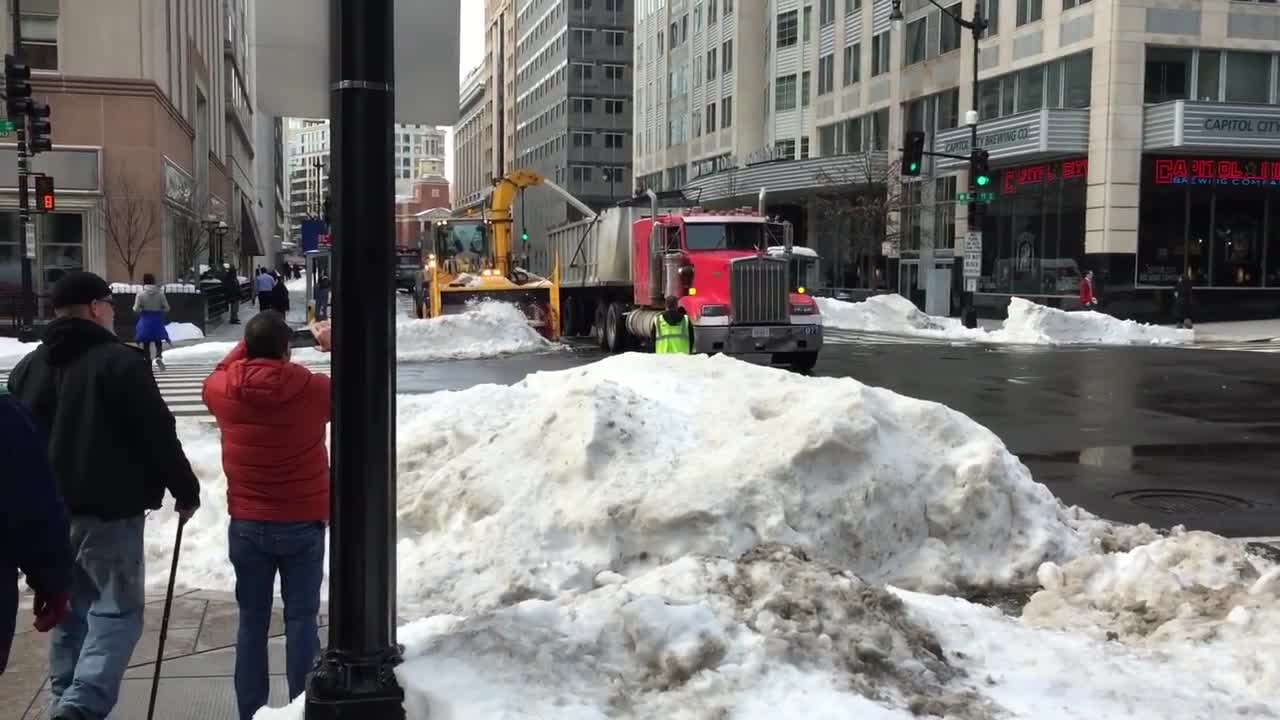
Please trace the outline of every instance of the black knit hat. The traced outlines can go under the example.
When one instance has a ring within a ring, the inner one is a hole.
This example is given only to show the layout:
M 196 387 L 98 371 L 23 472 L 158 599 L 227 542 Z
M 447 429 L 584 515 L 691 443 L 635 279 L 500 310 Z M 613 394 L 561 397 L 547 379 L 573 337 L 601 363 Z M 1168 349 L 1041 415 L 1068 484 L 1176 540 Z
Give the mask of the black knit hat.
M 55 310 L 78 305 L 88 305 L 95 301 L 109 298 L 112 293 L 110 286 L 100 277 L 93 273 L 80 271 L 73 271 L 66 274 L 56 281 L 50 294 L 50 299 Z

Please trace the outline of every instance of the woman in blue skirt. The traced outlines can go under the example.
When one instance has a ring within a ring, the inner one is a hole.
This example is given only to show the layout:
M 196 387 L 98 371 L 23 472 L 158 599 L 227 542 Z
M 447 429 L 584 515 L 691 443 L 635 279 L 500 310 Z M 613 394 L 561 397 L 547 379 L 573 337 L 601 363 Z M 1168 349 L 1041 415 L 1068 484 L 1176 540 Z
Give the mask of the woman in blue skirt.
M 150 349 L 154 344 L 155 352 L 153 360 L 158 369 L 164 370 L 165 366 L 162 357 L 162 347 L 164 342 L 170 342 L 166 327 L 166 315 L 170 307 L 162 290 L 157 284 L 153 274 L 148 273 L 143 276 L 144 288 L 136 297 L 133 310 L 138 316 L 135 332 L 135 340 L 150 356 Z

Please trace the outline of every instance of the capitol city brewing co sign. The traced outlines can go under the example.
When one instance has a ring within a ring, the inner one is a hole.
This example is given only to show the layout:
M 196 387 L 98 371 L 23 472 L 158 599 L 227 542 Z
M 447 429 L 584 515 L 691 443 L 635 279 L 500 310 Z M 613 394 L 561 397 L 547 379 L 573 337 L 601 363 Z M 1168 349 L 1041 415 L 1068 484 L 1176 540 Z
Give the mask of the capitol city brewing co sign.
M 1280 119 L 1221 116 L 1216 117 L 1208 117 L 1203 121 L 1202 126 L 1206 134 L 1260 135 L 1280 137 Z
M 979 144 L 982 148 L 986 149 L 1025 142 L 1031 139 L 1031 126 L 1021 126 L 992 132 L 979 134 Z M 970 152 L 970 138 L 966 136 L 943 144 L 941 152 L 952 154 L 964 154 Z

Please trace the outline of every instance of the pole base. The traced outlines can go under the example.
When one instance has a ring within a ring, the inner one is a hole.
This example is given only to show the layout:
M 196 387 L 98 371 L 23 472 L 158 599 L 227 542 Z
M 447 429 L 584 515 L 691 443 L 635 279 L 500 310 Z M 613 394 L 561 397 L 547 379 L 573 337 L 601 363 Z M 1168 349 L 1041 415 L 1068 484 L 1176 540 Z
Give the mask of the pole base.
M 372 655 L 358 655 L 332 650 L 324 652 L 314 673 L 308 677 L 305 711 L 305 720 L 405 720 L 404 693 L 398 684 L 394 674 L 394 667 L 402 661 L 402 648 L 397 646 Z

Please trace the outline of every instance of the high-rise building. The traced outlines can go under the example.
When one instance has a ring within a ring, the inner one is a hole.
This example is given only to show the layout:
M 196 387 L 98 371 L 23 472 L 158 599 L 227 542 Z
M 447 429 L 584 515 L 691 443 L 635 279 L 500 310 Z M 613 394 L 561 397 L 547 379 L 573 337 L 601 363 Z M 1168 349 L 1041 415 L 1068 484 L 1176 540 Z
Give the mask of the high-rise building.
M 515 129 L 517 123 L 515 102 L 516 94 L 516 51 L 517 37 L 516 0 L 486 0 L 485 25 L 486 30 L 485 49 L 489 73 L 487 92 L 491 98 L 493 110 L 493 177 L 500 177 L 514 167 L 516 152 Z M 520 0 L 522 5 L 528 5 L 531 0 Z
M 825 283 L 840 286 L 890 286 L 918 300 L 930 275 L 950 270 L 952 289 L 962 288 L 960 256 L 968 217 L 968 161 L 927 156 L 921 178 L 902 178 L 896 168 L 905 131 L 924 131 L 929 151 L 967 157 L 971 145 L 965 111 L 977 107 L 979 145 L 990 153 L 993 182 L 983 195 L 977 304 L 997 314 L 1012 294 L 1071 308 L 1082 273 L 1094 269 L 1102 286 L 1124 300 L 1124 312 L 1156 318 L 1162 289 L 1189 272 L 1197 286 L 1197 308 L 1225 315 L 1263 312 L 1280 294 L 1280 141 L 1280 87 L 1277 78 L 1280 5 L 1256 0 L 1205 0 L 1195 3 L 1155 3 L 1144 0 L 942 0 L 945 12 L 926 0 L 903 0 L 901 29 L 894 30 L 894 0 L 688 0 L 642 0 L 636 14 L 636 171 L 639 185 L 682 189 L 706 205 L 752 204 L 761 187 L 770 190 L 770 209 L 793 220 L 799 241 L 821 251 Z M 952 17 L 973 18 L 976 4 L 991 24 L 977 44 L 978 84 L 973 83 L 974 39 Z
M 489 91 L 489 64 L 487 60 L 470 72 L 461 85 L 459 101 L 459 120 L 453 131 L 453 205 L 460 209 L 471 208 L 482 202 L 491 186 L 494 175 L 493 100 Z
M 521 5 L 517 16 L 516 117 L 516 166 L 534 169 L 561 185 L 591 207 L 602 208 L 631 195 L 632 124 L 631 103 L 633 72 L 632 18 L 633 0 L 530 0 Z M 580 216 L 578 212 L 548 189 L 531 189 L 516 218 L 516 227 L 536 234 Z
M 254 0 L 187 2 L 164 0 L 145 3 L 105 0 L 90 3 L 26 0 L 22 4 L 23 60 L 31 67 L 34 99 L 52 107 L 53 150 L 35 157 L 32 169 L 51 175 L 59 191 L 57 212 L 35 216 L 35 292 L 43 296 L 55 280 L 68 271 L 86 269 L 116 281 L 138 280 L 144 272 L 167 280 L 198 273 L 204 266 L 238 262 L 269 252 L 257 227 L 253 120 L 255 91 L 252 25 Z M 0 143 L 0 296 L 17 291 L 20 286 L 16 182 L 16 152 L 12 135 Z M 0 46 L 11 53 L 11 14 L 0 14 Z M 208 232 L 210 220 L 227 223 L 231 231 L 224 236 Z

